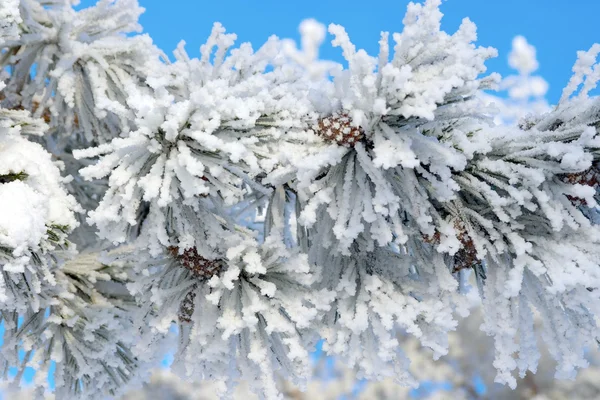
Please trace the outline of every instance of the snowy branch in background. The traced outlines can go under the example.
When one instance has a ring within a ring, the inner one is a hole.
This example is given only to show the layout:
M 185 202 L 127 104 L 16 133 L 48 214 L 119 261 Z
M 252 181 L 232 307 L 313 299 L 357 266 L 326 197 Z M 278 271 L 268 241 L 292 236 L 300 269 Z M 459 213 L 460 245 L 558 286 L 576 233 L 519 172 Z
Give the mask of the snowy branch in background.
M 19 11 L 19 0 L 7 0 L 0 4 L 0 39 L 4 40 L 9 39 L 14 39 L 18 37 L 18 24 L 23 23 Z
M 492 104 L 498 110 L 494 120 L 497 124 L 516 124 L 522 118 L 530 114 L 540 115 L 550 111 L 550 106 L 545 98 L 549 85 L 541 76 L 532 75 L 539 67 L 536 55 L 536 49 L 522 36 L 516 36 L 513 40 L 511 53 L 509 54 L 508 63 L 511 68 L 517 71 L 519 75 L 511 75 L 502 79 L 497 88 L 500 92 L 506 92 L 507 98 L 500 97 L 487 92 L 481 94 L 485 101 Z

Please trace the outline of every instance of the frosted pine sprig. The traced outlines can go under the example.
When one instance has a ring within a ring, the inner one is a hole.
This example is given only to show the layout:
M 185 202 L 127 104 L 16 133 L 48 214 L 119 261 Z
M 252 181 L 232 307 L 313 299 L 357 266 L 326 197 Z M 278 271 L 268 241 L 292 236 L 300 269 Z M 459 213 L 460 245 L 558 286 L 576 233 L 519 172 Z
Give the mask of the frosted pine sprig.
M 19 36 L 0 38 L 0 48 L 4 50 L 0 65 L 15 69 L 8 79 L 5 104 L 11 107 L 21 106 L 31 110 L 38 117 L 44 116 L 57 134 L 64 136 L 75 134 L 85 143 L 105 142 L 129 129 L 130 113 L 124 102 L 130 87 L 145 86 L 141 83 L 153 63 L 157 63 L 159 54 L 147 36 L 137 36 L 126 38 L 124 34 L 141 30 L 137 20 L 143 10 L 135 0 L 100 1 L 94 6 L 77 11 L 67 2 L 55 2 L 47 4 L 38 0 L 19 0 L 19 19 L 27 23 L 18 29 Z M 29 78 L 35 65 L 35 79 Z
M 13 111 L 0 108 L 0 210 L 0 268 L 2 273 L 0 277 L 0 302 L 5 310 L 24 312 L 28 310 L 36 311 L 47 306 L 48 291 L 56 284 L 55 270 L 64 256 L 63 251 L 70 245 L 66 237 L 78 224 L 74 214 L 81 209 L 74 198 L 66 192 L 64 185 L 66 179 L 61 176 L 60 165 L 53 161 L 50 154 L 40 145 L 29 140 L 25 135 L 28 134 L 33 136 L 42 134 L 48 128 L 42 121 L 31 118 L 26 111 Z
M 282 66 L 269 73 L 263 72 L 270 62 L 278 65 L 279 43 L 273 39 L 255 53 L 245 45 L 225 56 L 235 39 L 235 35 L 226 34 L 222 26 L 216 24 L 208 41 L 201 49 L 201 59 L 190 59 L 181 45 L 176 52 L 177 62 L 150 76 L 155 91 L 150 95 L 144 90 L 130 91 L 128 101 L 135 113 L 135 129 L 125 138 L 118 138 L 104 145 L 75 152 L 77 158 L 99 157 L 98 162 L 82 170 L 81 174 L 88 179 L 109 178 L 109 189 L 96 210 L 90 211 L 90 220 L 100 229 L 100 235 L 114 242 L 125 242 L 133 226 L 144 223 L 143 238 L 150 244 L 153 255 L 160 253 L 163 247 L 174 246 L 186 248 L 206 246 L 197 242 L 199 237 L 211 236 L 209 247 L 219 241 L 220 230 L 214 216 L 226 207 L 242 201 L 251 192 L 268 194 L 270 190 L 254 180 L 272 170 L 277 161 L 277 143 L 285 132 L 298 130 L 306 124 L 301 118 L 311 113 L 308 100 L 298 100 L 293 88 L 302 86 L 295 75 L 287 76 Z M 138 221 L 138 211 L 144 203 L 150 208 L 145 221 Z M 295 112 L 288 112 L 291 104 L 295 107 Z M 235 65 L 239 72 L 232 70 Z
M 199 280 L 193 272 L 180 266 L 180 260 L 171 260 L 164 264 L 154 261 L 150 268 L 150 274 L 129 286 L 148 309 L 156 310 L 142 321 L 149 339 L 167 334 L 171 321 L 178 320 L 187 326 L 182 331 L 182 344 L 174 363 L 202 376 L 212 375 L 226 382 L 229 389 L 236 382 L 224 372 L 233 361 L 237 371 L 245 376 L 255 376 L 254 388 L 268 398 L 277 398 L 278 394 L 272 370 L 282 368 L 285 373 L 299 382 L 307 376 L 309 363 L 306 347 L 315 337 L 309 328 L 322 312 L 327 309 L 333 295 L 324 289 L 315 297 L 310 285 L 318 278 L 318 268 L 310 265 L 302 254 L 286 249 L 278 236 L 270 236 L 260 247 L 251 239 L 241 240 L 231 237 L 222 272 L 207 280 Z M 275 354 L 271 353 L 271 343 L 275 343 Z M 143 353 L 148 349 L 139 348 Z M 225 358 L 234 360 L 225 362 Z

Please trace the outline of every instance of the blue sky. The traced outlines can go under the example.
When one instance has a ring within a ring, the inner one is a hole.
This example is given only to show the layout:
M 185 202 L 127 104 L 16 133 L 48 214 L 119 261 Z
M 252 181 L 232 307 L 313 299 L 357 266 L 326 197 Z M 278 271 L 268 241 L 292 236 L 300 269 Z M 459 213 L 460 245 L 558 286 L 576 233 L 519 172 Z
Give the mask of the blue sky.
M 382 30 L 394 32 L 402 30 L 402 21 L 408 0 L 355 1 L 351 0 L 225 0 L 221 1 L 189 0 L 138 0 L 147 12 L 141 17 L 141 23 L 157 44 L 169 55 L 181 39 L 185 39 L 190 55 L 197 56 L 199 47 L 209 34 L 213 21 L 221 22 L 228 31 L 236 33 L 240 41 L 250 41 L 256 49 L 272 34 L 282 37 L 298 38 L 297 27 L 304 18 L 314 18 L 326 24 L 334 22 L 345 26 L 355 44 L 373 54 L 377 53 L 379 34 Z M 506 75 L 511 72 L 506 64 L 513 36 L 522 34 L 536 47 L 540 66 L 539 72 L 550 84 L 550 90 L 547 97 L 552 104 L 558 100 L 563 87 L 571 76 L 571 68 L 576 58 L 576 50 L 588 50 L 594 42 L 600 40 L 597 28 L 597 19 L 600 14 L 600 0 L 446 0 L 442 6 L 444 16 L 443 27 L 447 32 L 454 32 L 464 17 L 468 17 L 478 25 L 479 45 L 492 46 L 499 50 L 499 57 L 488 62 L 489 70 Z M 341 61 L 339 50 L 327 46 L 322 53 L 323 57 Z

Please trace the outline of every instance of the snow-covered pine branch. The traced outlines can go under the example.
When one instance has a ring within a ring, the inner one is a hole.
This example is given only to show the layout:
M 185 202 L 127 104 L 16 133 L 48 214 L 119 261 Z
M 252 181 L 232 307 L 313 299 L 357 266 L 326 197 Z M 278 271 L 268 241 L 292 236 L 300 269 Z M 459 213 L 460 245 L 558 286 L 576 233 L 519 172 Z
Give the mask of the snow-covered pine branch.
M 301 386 L 310 377 L 309 352 L 320 337 L 326 351 L 367 379 L 394 377 L 399 384 L 416 384 L 397 334 L 404 331 L 439 357 L 448 352 L 448 336 L 468 313 L 474 291 L 481 296 L 485 331 L 495 339 L 496 381 L 515 386 L 514 372 L 536 371 L 539 355 L 534 332 L 539 330 L 558 366 L 557 376 L 569 377 L 586 364 L 585 350 L 598 344 L 596 319 L 600 314 L 600 229 L 598 223 L 599 99 L 588 94 L 597 84 L 599 44 L 580 54 L 560 104 L 547 113 L 530 115 L 513 125 L 496 125 L 494 108 L 480 93 L 501 81 L 495 73 L 485 77 L 485 60 L 496 55 L 495 49 L 475 46 L 476 26 L 466 18 L 453 35 L 441 31 L 440 0 L 409 5 L 402 33 L 382 33 L 376 57 L 356 48 L 341 25 L 329 25 L 333 46 L 341 48 L 345 66 L 318 59 L 319 50 L 327 29 L 312 19 L 301 24 L 301 46 L 273 37 L 255 51 L 250 44 L 235 45 L 235 37 L 217 23 L 196 59 L 178 45 L 173 64 L 143 35 L 133 35 L 141 9 L 135 0 L 100 0 L 96 6 L 76 11 L 69 0 L 23 0 L 0 5 L 0 63 L 6 72 L 0 99 L 0 257 L 2 272 L 0 304 L 5 328 L 3 365 L 18 367 L 17 382 L 28 365 L 36 370 L 35 385 L 43 392 L 48 372 L 55 375 L 58 393 L 98 397 L 117 394 L 128 381 L 147 378 L 146 371 L 173 347 L 173 330 L 177 331 L 174 370 L 191 379 L 214 381 L 224 397 L 244 378 L 261 398 L 280 399 L 275 372 Z M 512 61 L 525 75 L 535 69 L 529 59 Z
M 73 9 L 70 0 L 56 0 L 48 2 L 18 0 L 21 22 L 18 26 L 17 35 L 0 36 L 0 46 L 3 50 L 0 63 L 3 68 L 10 65 L 11 73 L 6 83 L 8 87 L 5 103 L 13 107 L 22 107 L 31 111 L 34 116 L 46 119 L 52 130 L 58 130 L 57 135 L 76 135 L 85 143 L 103 142 L 127 132 L 131 117 L 125 101 L 129 88 L 144 84 L 148 64 L 160 56 L 147 35 L 127 37 L 127 33 L 141 30 L 137 20 L 143 9 L 139 7 L 136 0 L 101 0 L 93 7 L 77 11 Z
M 2 274 L 0 280 L 0 297 L 3 305 L 2 310 L 22 312 L 43 310 L 47 305 L 47 286 L 55 283 L 54 269 L 58 266 L 61 255 L 68 247 L 67 235 L 78 225 L 74 213 L 80 210 L 75 198 L 66 192 L 57 163 L 52 160 L 50 154 L 42 146 L 29 140 L 26 135 L 43 135 L 47 126 L 41 121 L 31 118 L 27 112 L 0 109 L 0 210 L 0 258 L 2 265 Z
M 0 37 L 4 39 L 13 39 L 18 37 L 18 24 L 22 22 L 19 10 L 19 0 L 5 0 L 0 6 Z

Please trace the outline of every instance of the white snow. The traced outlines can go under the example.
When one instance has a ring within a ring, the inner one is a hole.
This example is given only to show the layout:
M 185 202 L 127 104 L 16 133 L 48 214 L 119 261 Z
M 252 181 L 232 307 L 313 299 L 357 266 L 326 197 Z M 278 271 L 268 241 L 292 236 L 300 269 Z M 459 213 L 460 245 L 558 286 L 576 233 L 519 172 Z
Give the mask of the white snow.
M 32 249 L 38 248 L 41 240 L 46 234 L 46 226 L 48 211 L 47 198 L 23 182 L 19 181 L 16 181 L 4 184 L 0 184 L 0 219 L 0 246 L 7 248 L 12 249 L 14 256 L 19 257 L 26 254 Z

